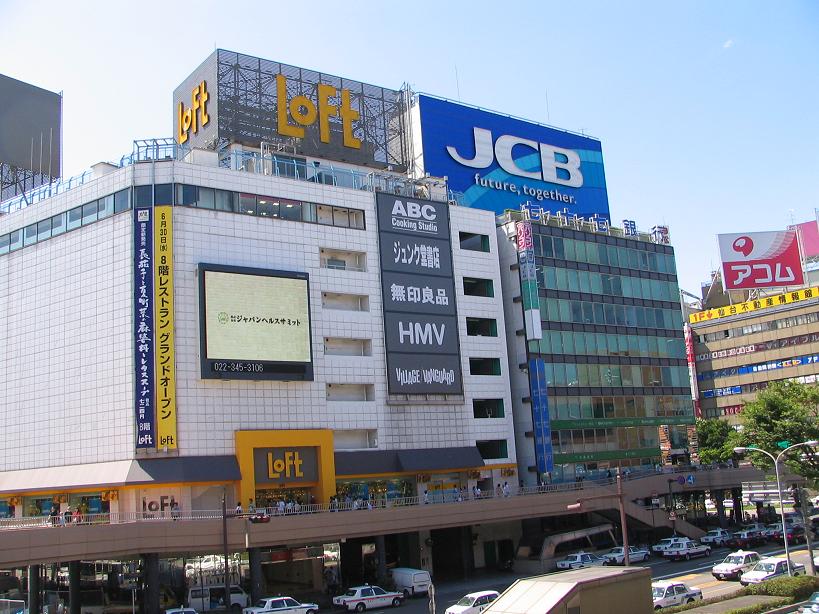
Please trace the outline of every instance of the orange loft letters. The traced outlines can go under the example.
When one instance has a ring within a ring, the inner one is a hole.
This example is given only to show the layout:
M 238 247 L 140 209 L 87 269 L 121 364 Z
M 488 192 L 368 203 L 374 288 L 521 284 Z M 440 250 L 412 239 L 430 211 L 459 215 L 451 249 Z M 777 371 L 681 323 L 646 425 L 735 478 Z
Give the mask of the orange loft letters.
M 198 131 L 199 126 L 203 127 L 209 123 L 210 118 L 207 112 L 207 105 L 209 98 L 206 82 L 202 81 L 200 84 L 193 88 L 191 96 L 191 107 L 186 109 L 184 103 L 180 102 L 178 106 L 178 141 L 181 145 L 188 140 L 191 129 L 195 135 Z
M 338 96 L 339 92 L 335 87 L 325 84 L 318 84 L 317 103 L 303 95 L 293 97 L 288 104 L 287 95 L 287 78 L 280 73 L 276 76 L 277 96 L 277 121 L 279 134 L 297 138 L 304 138 L 305 132 L 304 127 L 314 124 L 317 118 L 319 122 L 319 133 L 321 142 L 330 144 L 330 131 L 329 118 L 334 116 L 342 119 L 343 146 L 360 150 L 361 140 L 353 136 L 353 122 L 359 119 L 360 113 L 351 107 L 350 90 L 341 89 L 341 106 L 330 104 L 330 99 Z M 297 125 L 290 124 L 291 118 Z

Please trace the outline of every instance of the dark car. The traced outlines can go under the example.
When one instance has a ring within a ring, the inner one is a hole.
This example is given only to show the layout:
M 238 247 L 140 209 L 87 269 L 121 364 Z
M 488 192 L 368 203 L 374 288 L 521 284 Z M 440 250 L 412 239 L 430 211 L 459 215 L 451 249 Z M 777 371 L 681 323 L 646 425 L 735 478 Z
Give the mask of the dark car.
M 764 544 L 766 541 L 766 537 L 758 530 L 745 530 L 734 533 L 728 541 L 729 547 L 745 550 L 754 546 Z
M 788 543 L 802 543 L 806 542 L 806 535 L 805 528 L 799 525 L 789 526 L 786 530 L 787 534 Z M 781 531 L 776 534 L 776 540 L 784 541 L 782 533 Z

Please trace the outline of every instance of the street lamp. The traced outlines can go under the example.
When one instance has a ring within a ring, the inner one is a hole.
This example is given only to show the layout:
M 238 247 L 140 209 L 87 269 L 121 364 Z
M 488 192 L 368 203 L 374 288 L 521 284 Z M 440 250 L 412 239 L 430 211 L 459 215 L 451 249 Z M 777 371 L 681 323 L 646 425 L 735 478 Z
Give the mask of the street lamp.
M 788 548 L 787 530 L 785 524 L 785 519 L 783 499 L 779 466 L 779 461 L 785 453 L 795 448 L 804 446 L 813 447 L 819 445 L 819 441 L 815 440 L 808 441 L 794 444 L 786 448 L 776 456 L 756 446 L 735 447 L 733 451 L 738 454 L 743 454 L 747 451 L 750 451 L 762 453 L 772 459 L 774 465 L 777 484 L 777 490 L 779 498 L 779 504 L 784 546 L 787 563 L 788 575 L 792 575 L 789 547 Z
M 628 535 L 626 515 L 623 500 L 622 480 L 620 467 L 618 467 L 616 477 L 617 490 L 615 495 L 618 499 L 623 547 L 624 557 L 623 562 L 625 567 L 630 565 L 630 559 Z M 567 505 L 566 510 L 571 511 L 581 512 L 583 501 L 598 499 L 611 498 L 611 494 L 587 497 L 579 500 L 574 504 Z

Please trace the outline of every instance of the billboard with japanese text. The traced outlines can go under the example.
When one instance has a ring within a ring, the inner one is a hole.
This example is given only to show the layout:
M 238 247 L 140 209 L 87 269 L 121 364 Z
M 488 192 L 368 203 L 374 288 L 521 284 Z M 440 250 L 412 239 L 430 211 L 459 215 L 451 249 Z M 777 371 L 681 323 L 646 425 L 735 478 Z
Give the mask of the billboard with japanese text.
M 200 286 L 202 376 L 208 378 L 237 379 L 312 379 L 312 356 L 308 274 L 203 264 L 199 266 Z
M 723 270 L 724 289 L 729 290 L 767 288 L 802 285 L 804 281 L 801 256 L 796 231 L 774 231 L 737 234 L 719 234 L 718 239 Z
M 500 213 L 507 209 L 518 209 L 521 202 L 529 200 L 555 212 L 565 210 L 569 213 L 591 218 L 595 216 L 610 219 L 601 145 L 598 140 L 531 122 L 461 104 L 420 94 L 418 100 L 423 154 L 422 171 L 436 177 L 447 177 L 449 189 L 463 194 L 463 199 L 468 206 L 490 210 Z
M 407 198 L 384 193 L 376 193 L 376 203 L 378 216 L 380 256 L 388 384 L 389 394 L 459 394 L 463 391 L 448 207 L 447 203 Z

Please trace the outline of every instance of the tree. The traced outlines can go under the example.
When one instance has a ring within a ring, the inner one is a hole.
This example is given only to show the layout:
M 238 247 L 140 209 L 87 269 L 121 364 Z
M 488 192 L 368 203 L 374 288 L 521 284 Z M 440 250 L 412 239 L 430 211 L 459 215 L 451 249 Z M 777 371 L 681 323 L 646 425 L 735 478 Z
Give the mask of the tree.
M 819 414 L 819 386 L 802 384 L 791 381 L 771 382 L 763 391 L 759 392 L 755 400 L 747 403 L 741 415 L 742 430 L 739 434 L 739 445 L 759 447 L 775 456 L 789 445 L 811 440 L 819 440 L 819 424 L 816 419 Z M 806 447 L 802 447 L 789 452 L 784 459 L 788 467 L 796 473 L 812 480 L 819 478 L 819 458 L 814 454 L 818 450 Z M 754 464 L 765 469 L 772 468 L 772 462 L 766 455 L 747 453 Z
M 706 464 L 729 461 L 733 454 L 733 447 L 737 445 L 736 440 L 737 432 L 728 422 L 718 419 L 698 419 L 696 423 L 699 458 L 701 463 Z

